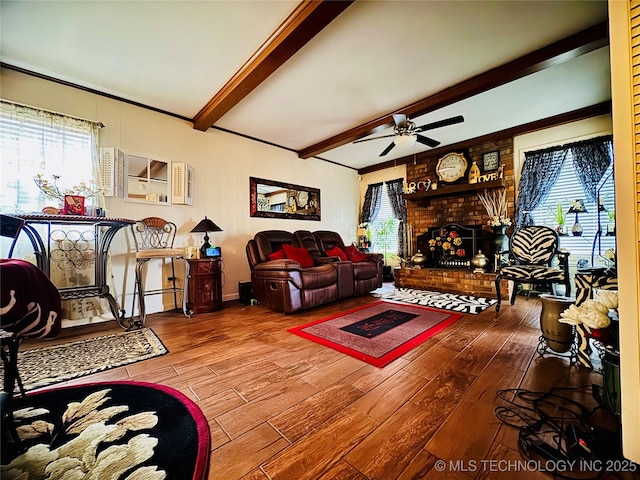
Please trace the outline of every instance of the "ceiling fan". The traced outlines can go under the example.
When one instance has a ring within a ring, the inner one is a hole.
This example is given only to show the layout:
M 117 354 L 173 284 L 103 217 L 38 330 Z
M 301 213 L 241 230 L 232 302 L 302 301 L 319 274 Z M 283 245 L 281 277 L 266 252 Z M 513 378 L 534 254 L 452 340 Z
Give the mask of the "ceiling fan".
M 416 141 L 432 148 L 438 146 L 440 142 L 431 138 L 418 134 L 424 131 L 463 122 L 465 117 L 459 115 L 435 122 L 416 127 L 415 123 L 409 120 L 405 114 L 393 114 L 394 124 L 394 134 L 358 140 L 354 141 L 353 144 L 377 139 L 395 137 L 392 143 L 384 149 L 379 156 L 384 156 L 390 152 L 396 145 L 405 145 L 412 144 Z

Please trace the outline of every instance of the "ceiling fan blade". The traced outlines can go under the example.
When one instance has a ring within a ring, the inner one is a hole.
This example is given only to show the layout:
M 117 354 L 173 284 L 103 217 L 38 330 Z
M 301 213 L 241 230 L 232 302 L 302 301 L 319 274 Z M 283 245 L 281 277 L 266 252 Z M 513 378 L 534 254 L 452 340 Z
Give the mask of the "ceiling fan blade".
M 388 154 L 395 146 L 395 143 L 393 142 L 378 156 L 384 156 Z
M 417 127 L 414 131 L 423 131 L 437 128 L 464 122 L 464 117 L 461 115 L 442 120 Z
M 393 116 L 394 122 L 397 128 L 400 129 L 406 129 L 408 125 L 408 120 L 406 115 L 404 114 L 394 114 Z
M 389 134 L 391 135 L 379 136 L 380 137 L 367 138 L 353 141 L 352 143 L 360 143 L 372 140 L 377 140 L 377 139 L 394 137 L 397 135 L 393 134 Z
M 434 147 L 438 146 L 441 142 L 435 140 L 428 137 L 422 135 L 416 134 L 416 141 L 423 144 L 433 148 Z

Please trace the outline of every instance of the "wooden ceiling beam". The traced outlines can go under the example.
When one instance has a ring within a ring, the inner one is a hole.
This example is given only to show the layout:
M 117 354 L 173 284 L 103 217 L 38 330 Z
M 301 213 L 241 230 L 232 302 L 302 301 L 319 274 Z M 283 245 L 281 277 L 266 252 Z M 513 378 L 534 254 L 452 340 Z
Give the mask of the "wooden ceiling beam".
M 193 119 L 194 128 L 202 131 L 206 130 L 243 99 L 274 72 L 349 6 L 355 0 L 303 0 L 296 8 L 251 57 L 196 115 Z
M 574 58 L 607 45 L 608 43 L 608 22 L 602 22 L 566 38 L 481 74 L 473 77 L 428 97 L 384 115 L 300 150 L 297 155 L 302 159 L 312 157 L 367 136 L 394 125 L 392 115 L 396 113 L 403 113 L 414 118 L 436 110 L 539 71 Z

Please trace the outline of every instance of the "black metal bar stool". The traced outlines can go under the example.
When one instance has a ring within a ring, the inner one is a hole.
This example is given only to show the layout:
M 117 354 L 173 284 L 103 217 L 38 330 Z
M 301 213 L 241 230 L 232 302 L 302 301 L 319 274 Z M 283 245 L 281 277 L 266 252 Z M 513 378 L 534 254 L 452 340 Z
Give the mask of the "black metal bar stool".
M 185 316 L 190 318 L 191 314 L 187 306 L 187 300 L 189 272 L 189 264 L 185 257 L 184 250 L 173 248 L 177 228 L 175 224 L 158 217 L 148 217 L 138 221 L 131 226 L 136 249 L 135 283 L 132 304 L 132 317 L 131 328 L 140 328 L 145 323 L 146 315 L 145 297 L 151 295 L 173 293 L 175 309 L 178 309 L 177 293 L 182 291 L 182 309 Z M 143 268 L 146 263 L 152 259 L 170 260 L 171 273 L 170 280 L 173 286 L 145 291 Z M 185 269 L 184 288 L 179 288 L 176 283 L 175 266 L 175 259 L 183 262 Z M 138 299 L 138 319 L 133 320 L 133 313 L 136 301 L 136 295 Z

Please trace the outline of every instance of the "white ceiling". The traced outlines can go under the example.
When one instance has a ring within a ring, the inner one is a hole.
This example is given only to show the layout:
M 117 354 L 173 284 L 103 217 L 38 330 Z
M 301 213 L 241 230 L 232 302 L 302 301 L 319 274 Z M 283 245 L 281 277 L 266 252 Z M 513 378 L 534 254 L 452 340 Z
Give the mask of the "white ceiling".
M 244 99 L 214 124 L 218 127 L 297 151 L 401 108 L 608 19 L 606 1 L 549 0 L 541 1 L 371 1 L 357 0 Z M 300 3 L 288 0 L 236 1 L 1 1 L 1 62 L 185 117 L 193 118 Z M 606 101 L 611 98 L 608 46 L 411 120 L 420 125 L 462 114 L 466 122 L 425 132 L 444 146 Z M 404 149 L 396 147 L 386 157 L 377 157 L 391 139 L 340 146 L 317 156 L 353 168 L 362 168 L 429 149 L 420 144 Z M 372 136 L 392 133 L 390 128 Z

